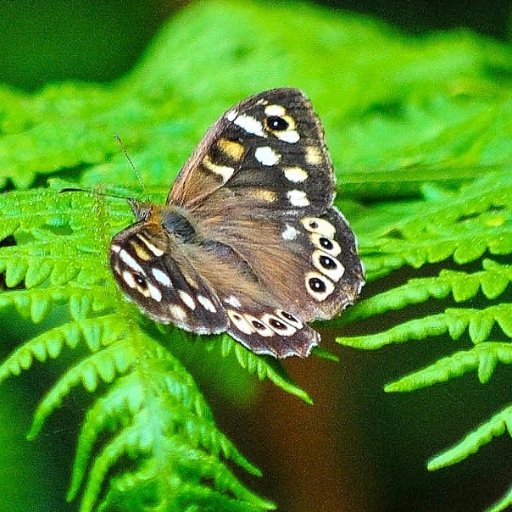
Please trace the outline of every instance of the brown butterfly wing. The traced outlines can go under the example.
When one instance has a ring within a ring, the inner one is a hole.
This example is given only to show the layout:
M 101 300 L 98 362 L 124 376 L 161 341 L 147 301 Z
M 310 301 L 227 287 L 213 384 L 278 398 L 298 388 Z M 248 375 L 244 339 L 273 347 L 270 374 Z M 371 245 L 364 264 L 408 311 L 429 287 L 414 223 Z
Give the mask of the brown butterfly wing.
M 251 348 L 272 343 L 281 344 L 280 357 L 289 352 L 304 354 L 319 340 L 315 332 L 303 327 L 279 340 L 269 335 L 263 340 L 241 320 L 237 323 L 247 331 L 240 333 L 233 319 L 246 314 L 259 320 L 264 315 L 285 311 L 301 323 L 318 318 L 331 318 L 342 309 L 355 301 L 363 284 L 363 271 L 357 254 L 355 239 L 345 219 L 332 205 L 334 193 L 334 179 L 331 162 L 325 146 L 321 125 L 304 95 L 295 89 L 279 89 L 266 92 L 249 99 L 227 112 L 216 124 L 196 153 L 185 167 L 169 197 L 170 203 L 179 204 L 191 210 L 201 236 L 218 244 L 211 247 L 230 247 L 246 271 L 237 273 L 240 264 L 233 266 L 228 275 L 213 274 L 208 279 L 224 304 L 231 321 L 231 333 L 243 342 L 249 338 Z M 217 181 L 216 186 L 201 188 L 195 181 L 203 182 L 205 178 Z M 219 269 L 224 256 L 212 266 Z
M 215 123 L 181 171 L 167 199 L 167 206 L 147 213 L 135 210 L 142 225 L 124 231 L 114 239 L 116 249 L 112 251 L 112 265 L 123 290 L 156 321 L 172 321 L 194 332 L 217 332 L 224 329 L 254 352 L 283 357 L 292 355 L 307 356 L 319 340 L 319 335 L 304 322 L 317 318 L 331 318 L 341 309 L 355 300 L 363 283 L 361 264 L 357 256 L 354 237 L 342 215 L 333 207 L 334 181 L 331 162 L 325 147 L 321 125 L 304 95 L 296 89 L 274 89 L 250 98 L 229 110 Z M 161 272 L 170 274 L 167 279 L 157 272 L 161 285 L 171 282 L 161 306 L 148 306 L 148 297 L 133 288 L 130 273 L 118 262 L 131 263 L 124 252 L 150 223 L 155 236 L 168 239 L 167 248 L 149 265 L 146 275 L 156 264 Z M 179 284 L 190 275 L 200 286 L 187 289 L 187 302 L 201 303 L 200 296 L 209 300 L 217 313 L 197 319 L 193 310 L 180 324 L 165 308 L 174 306 L 180 295 Z

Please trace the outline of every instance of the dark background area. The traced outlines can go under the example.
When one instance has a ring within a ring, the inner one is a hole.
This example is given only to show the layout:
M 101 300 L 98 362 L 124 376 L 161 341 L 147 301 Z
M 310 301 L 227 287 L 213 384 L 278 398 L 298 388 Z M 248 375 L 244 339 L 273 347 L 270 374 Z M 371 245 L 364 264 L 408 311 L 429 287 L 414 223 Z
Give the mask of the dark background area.
M 450 340 L 415 343 L 371 353 L 343 349 L 326 340 L 325 345 L 341 357 L 339 365 L 314 358 L 287 362 L 287 367 L 297 380 L 315 399 L 315 407 L 307 406 L 268 383 L 264 385 L 258 401 L 253 407 L 239 407 L 212 392 L 206 380 L 200 383 L 224 432 L 235 440 L 241 451 L 264 470 L 263 479 L 242 478 L 264 495 L 276 501 L 283 512 L 338 511 L 369 512 L 479 512 L 507 490 L 510 483 L 511 442 L 506 436 L 494 441 L 475 456 L 451 468 L 431 473 L 425 469 L 428 458 L 451 445 L 507 403 L 510 379 L 506 369 L 500 368 L 489 385 L 480 386 L 474 374 L 419 392 L 401 395 L 388 395 L 381 390 L 386 383 L 453 351 L 455 343 Z M 30 92 L 52 81 L 73 79 L 109 82 L 131 69 L 161 25 L 185 4 L 159 0 L 137 1 L 34 0 L 0 2 L 0 81 Z M 378 17 L 412 34 L 463 27 L 500 39 L 508 39 L 511 8 L 510 1 L 385 1 L 344 1 L 322 3 L 326 8 L 345 9 Z M 59 430 L 57 418 L 33 446 L 43 453 L 49 450 L 62 470 L 62 478 L 58 479 L 59 495 L 63 497 L 77 433 L 76 425 Z M 26 383 L 32 401 L 18 429 L 27 432 L 34 403 L 47 389 L 46 384 L 28 382 L 34 376 L 27 374 L 20 379 Z M 60 414 L 62 424 L 82 422 L 80 407 L 71 415 L 68 410 L 80 401 L 68 403 Z M 0 502 L 0 511 L 18 512 L 15 504 Z M 41 467 L 41 486 L 51 485 Z M 471 407 L 459 397 L 468 397 Z M 20 433 L 20 444 L 26 442 Z
M 118 77 L 131 68 L 162 23 L 185 5 L 186 1 L 147 0 L 143 2 L 132 0 L 113 0 L 105 2 L 100 0 L 5 0 L 0 3 L 0 81 L 28 90 L 33 90 L 52 80 L 76 79 L 98 81 L 109 81 Z M 497 38 L 506 39 L 509 35 L 511 2 L 503 0 L 488 1 L 472 0 L 451 3 L 444 0 L 383 0 L 369 1 L 344 0 L 336 2 L 332 1 L 316 2 L 328 8 L 348 10 L 374 16 L 384 20 L 411 33 L 420 33 L 425 31 L 463 27 Z

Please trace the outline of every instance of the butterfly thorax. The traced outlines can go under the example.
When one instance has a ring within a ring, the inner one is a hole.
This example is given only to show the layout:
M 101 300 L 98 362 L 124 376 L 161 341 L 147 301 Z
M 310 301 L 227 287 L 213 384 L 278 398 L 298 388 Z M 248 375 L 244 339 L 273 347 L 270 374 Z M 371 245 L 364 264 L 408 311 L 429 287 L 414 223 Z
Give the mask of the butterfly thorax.
M 172 205 L 167 205 L 163 206 L 131 200 L 130 205 L 138 221 L 152 225 L 156 228 L 156 232 L 161 235 L 166 234 L 171 237 L 177 237 L 181 242 L 188 243 L 196 241 L 197 237 L 197 230 L 189 213 L 184 209 L 178 206 Z

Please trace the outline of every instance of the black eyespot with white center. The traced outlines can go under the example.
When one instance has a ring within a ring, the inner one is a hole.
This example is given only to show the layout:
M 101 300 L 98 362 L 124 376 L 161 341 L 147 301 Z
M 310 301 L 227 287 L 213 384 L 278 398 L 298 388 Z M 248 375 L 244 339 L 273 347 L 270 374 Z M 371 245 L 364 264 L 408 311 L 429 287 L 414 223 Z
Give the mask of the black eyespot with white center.
M 311 233 L 309 238 L 315 247 L 330 256 L 337 257 L 342 251 L 339 243 L 335 240 L 326 236 L 322 235 L 318 233 Z
M 305 277 L 305 282 L 307 291 L 313 298 L 319 302 L 324 301 L 327 297 L 331 295 L 335 289 L 334 283 L 326 276 L 318 272 L 308 272 Z
M 337 267 L 337 265 L 333 259 L 328 256 L 322 255 L 319 258 L 320 265 L 326 269 L 333 269 Z
M 345 270 L 344 266 L 336 258 L 331 255 L 325 253 L 324 251 L 318 249 L 312 252 L 311 259 L 313 264 L 320 272 L 322 274 L 327 277 L 334 282 L 338 282 L 344 274 Z
M 266 118 L 266 122 L 267 126 L 270 130 L 277 131 L 284 131 L 288 129 L 289 125 L 289 124 L 283 117 L 273 115 Z
M 147 282 L 146 278 L 139 274 L 134 274 L 134 278 L 136 283 L 143 289 L 146 289 L 147 287 Z
M 257 320 L 253 320 L 252 323 L 253 327 L 257 329 L 265 329 L 265 328 L 264 324 L 263 324 Z
M 296 332 L 297 328 L 275 316 L 270 314 L 266 314 L 262 316 L 262 321 L 267 325 L 277 334 L 283 336 L 290 336 Z
M 270 318 L 269 321 L 269 325 L 273 328 L 280 330 L 286 329 L 286 325 L 282 322 L 274 318 Z
M 313 277 L 314 278 L 310 278 L 308 282 L 311 289 L 312 290 L 319 293 L 324 293 L 326 290 L 326 286 L 324 281 L 319 278 Z
M 334 246 L 332 241 L 329 239 L 324 237 L 320 237 L 319 242 L 323 249 L 332 250 Z
M 283 310 L 276 310 L 276 314 L 283 320 L 287 323 L 295 327 L 296 328 L 301 328 L 303 327 L 303 323 L 297 318 L 291 314 Z

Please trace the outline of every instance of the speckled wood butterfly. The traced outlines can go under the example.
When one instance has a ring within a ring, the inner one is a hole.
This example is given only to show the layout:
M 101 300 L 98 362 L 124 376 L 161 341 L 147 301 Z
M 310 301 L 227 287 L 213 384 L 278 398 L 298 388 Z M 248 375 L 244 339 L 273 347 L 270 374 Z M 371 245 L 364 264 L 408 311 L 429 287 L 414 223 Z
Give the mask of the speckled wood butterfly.
M 328 319 L 356 300 L 364 283 L 362 266 L 357 254 L 355 238 L 345 219 L 333 205 L 334 179 L 331 161 L 325 146 L 322 127 L 308 100 L 298 89 L 282 88 L 267 91 L 249 98 L 230 109 L 213 125 L 180 172 L 163 206 L 130 201 L 137 222 L 114 237 L 111 245 L 110 260 L 113 273 L 123 291 L 152 319 L 161 323 L 172 323 L 186 330 L 201 334 L 226 332 L 253 352 L 282 358 L 294 355 L 306 357 L 320 340 L 320 335 L 305 323 L 317 319 Z

